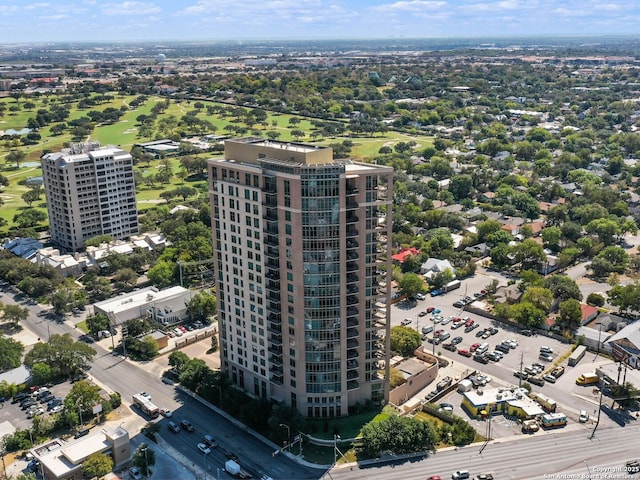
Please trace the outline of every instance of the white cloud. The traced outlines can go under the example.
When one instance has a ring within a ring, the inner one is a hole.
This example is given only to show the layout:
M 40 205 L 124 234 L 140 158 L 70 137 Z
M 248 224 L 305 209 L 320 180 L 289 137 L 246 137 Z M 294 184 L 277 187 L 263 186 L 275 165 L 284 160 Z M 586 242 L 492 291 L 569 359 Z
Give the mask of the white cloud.
M 384 11 L 400 13 L 407 12 L 422 12 L 426 10 L 437 10 L 447 6 L 447 1 L 429 0 L 404 0 L 392 3 L 380 5 L 372 8 L 375 11 Z
M 124 2 L 113 4 L 105 4 L 101 9 L 103 14 L 113 16 L 120 15 L 124 16 L 135 15 L 149 15 L 161 13 L 161 8 L 152 3 L 133 1 L 124 1 Z
M 40 9 L 49 7 L 52 5 L 49 3 L 34 3 L 32 4 L 28 4 L 23 7 L 24 9 L 29 10 Z

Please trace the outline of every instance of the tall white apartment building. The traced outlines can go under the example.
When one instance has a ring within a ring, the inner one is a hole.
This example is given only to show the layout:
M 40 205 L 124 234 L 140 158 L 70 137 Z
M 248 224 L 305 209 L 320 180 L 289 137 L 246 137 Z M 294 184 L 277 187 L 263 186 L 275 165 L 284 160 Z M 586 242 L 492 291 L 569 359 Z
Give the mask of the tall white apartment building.
M 96 142 L 74 144 L 59 152 L 45 154 L 41 160 L 52 241 L 58 245 L 70 251 L 77 251 L 82 249 L 85 240 L 98 235 L 107 234 L 112 235 L 114 239 L 123 239 L 138 233 L 138 212 L 136 203 L 132 156 L 126 151 L 114 146 L 102 147 Z
M 332 148 L 299 143 L 286 143 L 257 138 L 226 140 L 224 159 L 209 160 L 209 176 L 222 369 L 235 385 L 254 396 L 283 402 L 308 417 L 329 418 L 347 415 L 349 406 L 369 400 L 379 402 L 388 398 L 389 348 L 389 320 L 386 306 L 390 299 L 391 270 L 390 255 L 380 264 L 391 236 L 393 170 L 389 167 L 333 159 Z

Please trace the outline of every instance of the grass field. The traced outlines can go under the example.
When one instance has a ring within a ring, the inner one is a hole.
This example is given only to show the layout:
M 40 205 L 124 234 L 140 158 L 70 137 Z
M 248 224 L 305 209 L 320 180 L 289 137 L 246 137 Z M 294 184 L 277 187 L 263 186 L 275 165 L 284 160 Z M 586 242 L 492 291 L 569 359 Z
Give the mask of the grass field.
M 9 227 L 13 227 L 13 217 L 27 206 L 20 196 L 28 190 L 23 183 L 27 178 L 41 176 L 41 168 L 24 164 L 39 162 L 44 151 L 60 151 L 72 138 L 70 132 L 66 131 L 59 135 L 51 135 L 50 125 L 39 129 L 42 140 L 36 145 L 22 146 L 8 140 L 0 141 L 0 168 L 11 149 L 18 148 L 26 154 L 26 159 L 19 169 L 7 164 L 2 172 L 10 181 L 10 185 L 0 192 L 4 204 L 0 210 L 0 218 L 7 220 L 8 226 L 0 229 L 0 234 L 6 234 Z M 166 138 L 167 134 L 180 132 L 178 122 L 188 112 L 196 110 L 192 101 L 171 101 L 169 107 L 156 121 L 156 127 L 160 122 L 168 126 L 164 129 L 153 132 L 151 137 L 140 138 L 136 119 L 141 115 L 149 115 L 154 105 L 167 100 L 161 97 L 150 97 L 143 105 L 128 111 L 114 124 L 96 125 L 89 138 L 97 140 L 103 145 L 119 145 L 126 150 L 130 150 L 134 144 L 148 141 L 158 138 Z M 349 139 L 353 143 L 352 158 L 359 161 L 368 162 L 384 146 L 392 147 L 398 142 L 416 141 L 417 150 L 431 144 L 433 138 L 425 136 L 412 136 L 396 132 L 389 132 L 373 137 L 348 137 L 320 138 L 315 142 L 323 146 Z M 0 98 L 0 104 L 5 106 L 5 111 L 0 117 L 0 130 L 14 129 L 19 130 L 26 127 L 29 118 L 35 117 L 37 111 L 59 103 L 59 97 L 54 94 L 26 99 L 22 96 L 17 103 L 13 97 Z M 265 122 L 253 125 L 246 135 L 258 134 L 266 137 L 269 131 L 278 132 L 280 141 L 296 141 L 291 132 L 298 129 L 306 133 L 298 141 L 311 142 L 312 121 L 293 115 L 268 112 Z M 175 175 L 180 167 L 178 158 L 171 158 L 173 176 L 169 185 L 157 185 L 153 188 L 143 185 L 137 187 L 139 210 L 143 211 L 165 201 L 158 198 L 161 192 L 179 187 L 183 182 Z M 76 104 L 66 105 L 71 111 L 68 121 L 85 116 L 91 110 L 101 111 L 107 108 L 119 108 L 130 103 L 135 97 L 115 94 L 112 101 L 85 109 L 78 109 Z M 229 130 L 224 128 L 230 125 L 244 125 L 227 112 L 209 115 L 204 107 L 198 111 L 197 117 L 211 122 L 217 134 L 228 134 Z M 154 161 L 148 166 L 136 166 L 145 176 L 155 173 L 160 161 Z M 188 185 L 206 190 L 205 181 Z M 289 120 L 294 116 L 301 120 L 293 126 Z M 28 110 L 23 106 L 29 101 L 36 106 Z M 46 210 L 46 205 L 41 203 L 33 206 Z M 209 159 L 219 155 L 199 154 Z M 10 107 L 19 107 L 18 112 L 10 112 Z M 211 102 L 203 102 L 207 106 Z

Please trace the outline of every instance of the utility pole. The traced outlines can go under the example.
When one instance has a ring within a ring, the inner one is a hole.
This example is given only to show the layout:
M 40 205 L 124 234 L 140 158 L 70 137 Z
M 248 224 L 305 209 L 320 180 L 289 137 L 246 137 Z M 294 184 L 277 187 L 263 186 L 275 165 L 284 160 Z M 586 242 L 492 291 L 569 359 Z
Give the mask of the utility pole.
M 523 370 L 523 353 L 525 352 L 521 352 L 520 365 L 520 367 L 519 370 L 521 374 Z M 519 375 L 519 387 L 521 387 L 522 381 L 521 375 Z
M 603 393 L 602 388 L 600 388 L 600 392 L 598 410 L 597 419 L 592 432 L 590 436 L 588 437 L 590 440 L 594 438 L 596 430 L 599 424 L 601 412 L 602 402 L 602 397 Z

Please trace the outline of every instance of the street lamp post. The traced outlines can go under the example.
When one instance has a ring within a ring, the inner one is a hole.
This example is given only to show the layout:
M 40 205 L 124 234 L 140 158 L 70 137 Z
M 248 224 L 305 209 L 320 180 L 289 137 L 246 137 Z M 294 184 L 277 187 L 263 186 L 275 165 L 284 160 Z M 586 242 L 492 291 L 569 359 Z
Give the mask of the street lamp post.
M 337 440 L 341 438 L 340 435 L 334 434 L 334 460 L 333 465 L 335 466 L 337 463 L 337 452 L 338 454 Z
M 145 444 L 144 449 L 140 449 L 144 452 L 145 458 L 145 476 L 148 476 L 149 472 L 148 459 L 148 445 Z
M 207 480 L 207 474 L 206 457 L 207 453 L 205 452 L 203 452 L 203 464 L 204 476 L 205 480 Z
M 290 448 L 291 441 L 290 432 L 290 428 L 287 424 L 281 423 L 278 425 L 287 429 L 287 448 Z

